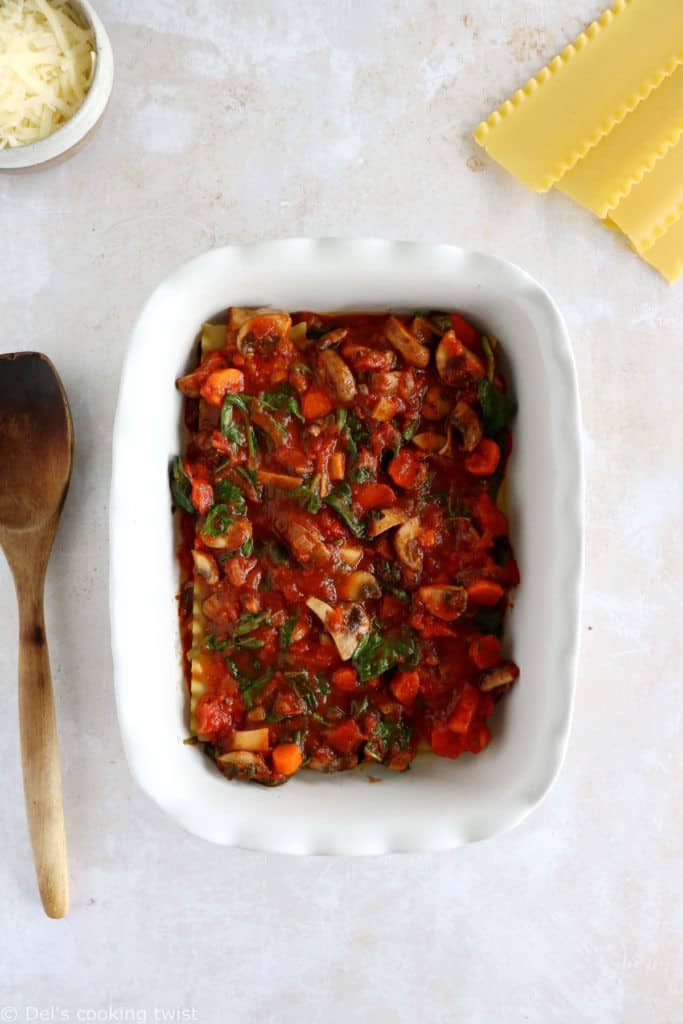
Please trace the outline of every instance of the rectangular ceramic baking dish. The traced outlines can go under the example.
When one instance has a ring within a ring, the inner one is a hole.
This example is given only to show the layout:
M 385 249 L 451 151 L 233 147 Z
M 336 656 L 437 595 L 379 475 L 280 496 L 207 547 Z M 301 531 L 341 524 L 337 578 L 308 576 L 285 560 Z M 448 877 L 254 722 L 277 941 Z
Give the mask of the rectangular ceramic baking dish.
M 583 484 L 577 387 L 568 334 L 556 306 L 540 285 L 520 269 L 494 257 L 449 246 L 368 240 L 347 241 L 297 239 L 212 250 L 179 268 L 158 287 L 145 306 L 134 329 L 122 377 L 114 435 L 111 504 L 111 630 L 119 722 L 131 770 L 142 788 L 185 829 L 218 843 L 268 851 L 353 854 L 446 849 L 494 835 L 515 825 L 539 802 L 555 778 L 564 755 L 570 723 L 577 652 L 582 554 Z M 173 383 L 188 367 L 200 324 L 231 305 L 279 307 L 288 310 L 457 310 L 500 339 L 519 406 L 507 487 L 507 508 L 522 581 L 507 620 L 505 645 L 521 669 L 521 679 L 493 717 L 493 741 L 484 753 L 452 761 L 424 754 L 406 774 L 383 772 L 381 784 L 370 785 L 363 770 L 328 777 L 305 771 L 275 790 L 225 780 L 199 750 L 187 745 L 187 698 L 182 674 L 176 599 L 179 586 L 168 484 L 168 459 L 181 448 L 181 399 Z

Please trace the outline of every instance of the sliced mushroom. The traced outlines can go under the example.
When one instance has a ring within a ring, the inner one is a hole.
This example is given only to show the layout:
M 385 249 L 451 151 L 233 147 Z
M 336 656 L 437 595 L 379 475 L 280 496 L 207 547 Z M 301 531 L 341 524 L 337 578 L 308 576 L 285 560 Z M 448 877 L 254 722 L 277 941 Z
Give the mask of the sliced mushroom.
M 438 454 L 442 456 L 453 456 L 453 429 L 450 423 L 447 423 L 446 432 L 447 430 L 445 441 L 441 448 L 438 449 Z
M 337 586 L 338 594 L 345 600 L 360 601 L 380 598 L 382 591 L 374 575 L 367 571 L 354 571 L 339 582 Z
M 383 396 L 389 396 L 397 394 L 399 387 L 401 376 L 401 371 L 385 371 L 371 374 L 369 382 L 372 393 L 378 393 Z
M 516 679 L 519 673 L 518 668 L 511 663 L 505 663 L 484 673 L 480 678 L 479 687 L 483 692 L 499 691 L 500 695 L 510 688 Z
M 271 777 L 263 757 L 259 754 L 244 750 L 236 750 L 218 756 L 216 760 L 219 767 L 228 778 L 238 777 L 260 781 L 266 781 Z
M 257 478 L 258 482 L 264 485 L 286 490 L 291 490 L 301 485 L 304 482 L 302 477 L 287 475 L 260 469 L 257 472 Z
M 419 544 L 420 522 L 418 517 L 411 517 L 398 530 L 394 538 L 394 546 L 399 557 L 404 564 L 413 571 L 418 572 L 422 569 L 423 559 L 423 552 Z
M 446 384 L 455 384 L 462 369 L 462 359 L 464 348 L 463 344 L 456 336 L 454 331 L 450 330 L 443 335 L 437 347 L 435 357 L 436 367 L 440 377 Z
M 375 509 L 371 511 L 368 517 L 367 531 L 369 536 L 373 538 L 381 534 L 394 527 L 398 526 L 406 521 L 407 513 L 399 508 L 384 508 L 382 509 Z
M 471 452 L 477 447 L 482 438 L 483 428 L 481 419 L 477 412 L 467 403 L 463 401 L 458 401 L 450 414 L 449 420 L 456 428 L 461 437 L 460 448 L 466 452 Z
M 319 358 L 319 367 L 326 384 L 333 390 L 338 400 L 344 402 L 352 401 L 355 397 L 357 392 L 355 378 L 348 366 L 335 350 L 330 348 L 322 352 Z
M 230 749 L 234 751 L 266 751 L 270 748 L 269 735 L 269 731 L 267 727 L 247 730 L 238 730 L 233 733 L 230 742 Z
M 345 545 L 339 549 L 339 556 L 341 561 L 346 565 L 353 569 L 356 567 L 362 558 L 363 554 L 363 548 L 351 545 Z
M 353 603 L 341 604 L 334 608 L 314 596 L 306 600 L 307 606 L 319 617 L 332 638 L 343 661 L 350 660 L 362 638 L 370 632 L 370 620 L 363 607 L 359 604 Z
M 463 614 L 467 606 L 467 592 L 464 587 L 452 585 L 421 586 L 418 591 L 419 596 L 427 609 L 432 615 L 445 621 L 453 621 Z
M 388 318 L 384 325 L 384 333 L 391 346 L 401 355 L 406 363 L 417 367 L 424 368 L 428 365 L 430 357 L 430 350 L 419 342 L 414 336 L 397 318 L 392 316 Z
M 285 538 L 289 543 L 297 560 L 304 565 L 311 563 L 318 565 L 328 565 L 332 558 L 332 551 L 324 542 L 322 535 L 315 525 L 311 522 L 299 522 L 295 521 L 288 523 L 285 529 Z
M 432 432 L 422 432 L 414 435 L 412 439 L 412 443 L 421 450 L 429 452 L 436 452 L 443 448 L 447 441 L 446 437 L 440 434 Z
M 228 525 L 224 532 L 215 536 L 200 531 L 202 541 L 208 548 L 227 551 L 237 551 L 242 545 L 247 540 L 252 536 L 252 525 L 248 518 L 240 517 Z
M 291 317 L 286 313 L 278 311 L 260 313 L 247 319 L 240 327 L 236 339 L 237 348 L 241 353 L 254 352 L 264 355 L 271 355 L 288 337 L 291 324 Z
M 326 332 L 317 339 L 317 346 L 322 351 L 339 345 L 348 336 L 348 328 L 337 328 Z
M 432 385 L 427 391 L 423 403 L 422 410 L 421 410 L 423 418 L 432 421 L 442 420 L 449 412 L 452 406 L 452 398 L 449 392 L 445 388 L 440 385 Z
M 218 582 L 219 578 L 219 574 L 217 564 L 214 558 L 209 554 L 205 552 L 193 549 L 192 554 L 195 570 L 208 584 L 214 584 Z

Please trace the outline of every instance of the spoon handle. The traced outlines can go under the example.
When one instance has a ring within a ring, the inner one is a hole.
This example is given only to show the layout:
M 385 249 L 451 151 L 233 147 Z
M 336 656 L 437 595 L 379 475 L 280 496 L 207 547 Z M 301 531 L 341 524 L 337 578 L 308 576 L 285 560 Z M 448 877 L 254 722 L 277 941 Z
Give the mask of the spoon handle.
M 39 890 L 45 913 L 52 918 L 63 918 L 68 910 L 68 886 L 67 859 L 58 740 L 48 650 L 44 624 L 42 580 L 35 579 L 17 587 L 19 610 L 19 710 L 22 762 L 27 817 Z

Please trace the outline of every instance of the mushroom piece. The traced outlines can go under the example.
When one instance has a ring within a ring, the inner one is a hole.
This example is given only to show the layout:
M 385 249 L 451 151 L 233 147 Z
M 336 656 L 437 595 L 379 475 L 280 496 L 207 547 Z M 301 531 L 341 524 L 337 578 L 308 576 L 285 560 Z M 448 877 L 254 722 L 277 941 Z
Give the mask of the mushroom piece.
M 430 614 L 445 621 L 453 621 L 463 614 L 467 606 L 467 592 L 464 587 L 452 585 L 435 585 L 419 587 L 418 594 Z
M 351 545 L 343 545 L 339 550 L 339 558 L 345 565 L 353 569 L 356 567 L 362 558 L 363 554 L 363 548 Z
M 344 600 L 359 601 L 379 598 L 382 593 L 381 589 L 374 575 L 367 571 L 355 571 L 342 579 L 337 586 L 338 593 Z
M 248 319 L 241 325 L 237 334 L 236 343 L 238 350 L 243 354 L 250 352 L 257 352 L 263 355 L 272 355 L 283 341 L 288 338 L 292 318 L 286 313 L 277 311 L 258 313 Z
M 432 385 L 426 392 L 421 412 L 423 418 L 432 421 L 442 420 L 449 412 L 452 405 L 452 398 L 448 391 L 441 385 Z
M 345 340 L 348 334 L 348 328 L 337 328 L 326 332 L 319 337 L 316 343 L 318 348 L 322 351 L 330 348 L 335 347 Z
M 370 413 L 370 417 L 375 420 L 381 422 L 386 422 L 391 420 L 395 415 L 400 405 L 400 400 L 390 397 L 381 396 L 378 400 Z
M 270 748 L 269 735 L 269 731 L 267 727 L 247 730 L 238 730 L 233 733 L 230 742 L 230 749 L 234 751 L 266 751 Z
M 471 452 L 477 447 L 482 438 L 483 428 L 481 419 L 477 412 L 467 403 L 463 401 L 458 401 L 450 414 L 449 421 L 457 430 L 461 436 L 460 449 L 466 452 Z
M 420 530 L 420 522 L 418 517 L 411 517 L 398 530 L 394 538 L 394 545 L 399 558 L 407 567 L 416 572 L 422 570 L 423 558 L 423 553 L 418 541 Z
M 428 365 L 430 357 L 430 350 L 419 342 L 414 336 L 397 318 L 392 316 L 388 318 L 384 325 L 384 333 L 391 346 L 401 355 L 406 363 L 417 367 L 424 368 Z
M 384 508 L 382 509 L 375 509 L 370 512 L 367 523 L 367 530 L 369 537 L 373 538 L 378 536 L 390 529 L 405 523 L 408 514 L 400 508 Z
M 510 688 L 518 676 L 519 672 L 516 666 L 511 663 L 505 663 L 484 673 L 480 678 L 479 687 L 482 692 L 486 692 L 497 691 L 496 696 L 500 696 Z
M 306 603 L 310 610 L 319 617 L 332 638 L 343 661 L 350 660 L 362 638 L 370 632 L 370 619 L 361 604 L 351 603 L 341 604 L 334 608 L 317 598 L 312 597 L 307 599 Z
M 318 365 L 325 382 L 334 392 L 338 400 L 344 402 L 352 401 L 355 397 L 357 392 L 355 378 L 348 366 L 335 350 L 330 348 L 323 351 L 319 358 Z
M 192 551 L 195 572 L 201 576 L 207 583 L 214 584 L 218 582 L 219 578 L 219 574 L 217 564 L 214 558 L 210 554 L 196 549 Z
M 303 483 L 303 478 L 259 469 L 256 474 L 258 482 L 264 485 L 286 490 L 291 490 L 296 488 Z
M 399 389 L 401 375 L 400 371 L 383 371 L 371 374 L 369 382 L 371 390 L 375 393 L 385 396 L 395 395 Z
M 450 330 L 443 335 L 437 347 L 435 357 L 436 367 L 440 377 L 446 384 L 455 384 L 462 369 L 462 358 L 464 350 L 463 344 L 457 337 L 454 331 Z
M 221 771 L 229 778 L 235 777 L 251 779 L 258 781 L 266 781 L 270 778 L 270 774 L 263 758 L 260 754 L 244 750 L 236 750 L 218 756 L 216 760 Z
M 447 438 L 440 434 L 433 432 L 422 432 L 414 435 L 412 439 L 412 443 L 421 450 L 429 452 L 439 452 L 447 442 Z

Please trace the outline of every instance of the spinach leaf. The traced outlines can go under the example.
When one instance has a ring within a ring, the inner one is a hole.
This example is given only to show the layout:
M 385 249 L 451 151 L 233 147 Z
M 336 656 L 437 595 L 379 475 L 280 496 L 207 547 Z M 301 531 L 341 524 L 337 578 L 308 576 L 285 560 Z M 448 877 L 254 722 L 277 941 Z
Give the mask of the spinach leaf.
M 299 617 L 295 615 L 286 620 L 284 624 L 280 627 L 279 634 L 280 649 L 284 651 L 288 649 L 291 643 L 293 633 Z
M 358 673 L 361 681 L 365 682 L 383 673 L 399 664 L 413 664 L 416 657 L 419 661 L 419 648 L 412 633 L 383 636 L 381 632 L 377 631 L 363 638 L 352 657 L 352 662 Z
M 345 425 L 348 413 L 347 409 L 343 407 L 339 407 L 337 411 L 336 416 L 336 423 L 337 429 L 340 433 Z
M 244 496 L 239 487 L 226 479 L 217 482 L 214 486 L 214 494 L 218 502 L 229 506 L 233 514 L 237 516 L 242 516 L 246 515 L 246 504 Z
M 223 411 L 226 407 L 233 407 L 239 409 L 245 416 L 249 416 L 249 408 L 247 403 L 252 400 L 252 396 L 235 394 L 227 394 L 224 398 L 221 413 L 221 418 L 223 415 Z
M 358 453 L 359 447 L 369 441 L 369 434 L 363 423 L 352 413 L 349 413 L 346 420 L 345 429 L 346 442 L 350 457 L 355 461 L 358 457 Z
M 248 557 L 252 554 L 254 546 L 253 538 L 248 536 L 243 543 L 240 548 L 240 554 L 244 557 Z
M 406 442 L 410 442 L 418 430 L 419 424 L 419 417 L 411 421 L 407 428 L 403 433 L 403 437 Z
M 240 637 L 252 632 L 262 624 L 270 624 L 270 611 L 266 611 L 258 613 L 246 613 L 242 615 L 232 632 L 233 637 Z
M 477 382 L 477 393 L 482 410 L 484 431 L 487 435 L 495 437 L 509 422 L 517 412 L 517 402 L 513 397 L 503 392 L 491 381 L 485 378 L 480 378 Z
M 210 536 L 217 536 L 223 534 L 234 521 L 231 515 L 231 510 L 227 504 L 216 504 L 210 510 L 200 532 Z
M 374 481 L 375 477 L 371 470 L 365 467 L 357 467 L 351 471 L 350 478 L 352 483 L 365 483 Z
M 243 638 L 237 638 L 236 643 L 236 650 L 253 649 L 261 649 L 264 645 L 264 641 L 254 637 L 247 637 Z
M 241 673 L 232 659 L 226 658 L 226 663 L 241 691 L 245 706 L 249 709 L 253 704 L 253 699 L 258 693 L 272 678 L 274 674 L 274 668 L 268 667 L 262 675 L 254 679 L 248 677 Z
M 305 422 L 303 414 L 301 412 L 297 399 L 292 395 L 283 391 L 274 391 L 270 392 L 266 392 L 260 396 L 259 402 L 263 408 L 271 412 L 280 410 L 284 410 L 293 415 L 302 422 Z
M 298 502 L 303 508 L 312 513 L 318 512 L 322 506 L 322 501 L 319 495 L 320 476 L 318 474 L 295 488 L 291 489 L 288 493 L 288 497 Z
M 363 524 L 355 517 L 351 507 L 351 491 L 349 485 L 345 483 L 341 483 L 336 485 L 330 493 L 325 497 L 324 502 L 337 513 L 342 520 L 347 526 L 353 535 L 357 538 L 363 537 L 365 532 Z
M 224 649 L 229 645 L 231 641 L 229 637 L 218 638 L 215 634 L 210 634 L 205 639 L 204 644 L 207 650 L 212 651 L 220 651 Z
M 172 498 L 174 505 L 193 515 L 196 515 L 196 510 L 193 505 L 190 498 L 191 490 L 191 484 L 189 479 L 183 468 L 182 462 L 179 456 L 175 456 L 172 461 L 170 467 L 170 483 Z
M 492 342 L 487 336 L 482 336 L 481 343 L 487 362 L 487 379 L 490 383 L 493 381 L 495 369 L 495 359 Z
M 403 722 L 398 723 L 384 719 L 378 722 L 371 738 L 365 746 L 364 753 L 376 761 L 383 762 L 390 753 L 393 747 L 403 750 L 407 748 L 411 742 L 412 730 Z

